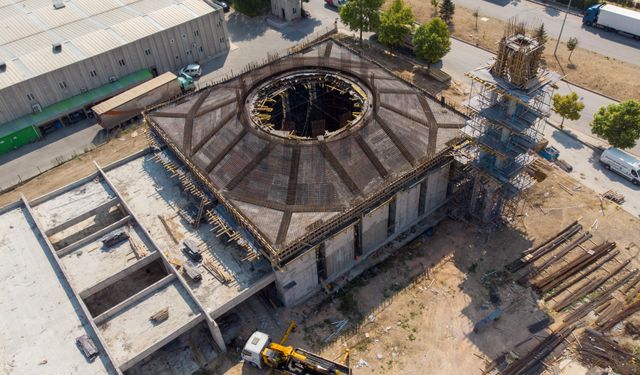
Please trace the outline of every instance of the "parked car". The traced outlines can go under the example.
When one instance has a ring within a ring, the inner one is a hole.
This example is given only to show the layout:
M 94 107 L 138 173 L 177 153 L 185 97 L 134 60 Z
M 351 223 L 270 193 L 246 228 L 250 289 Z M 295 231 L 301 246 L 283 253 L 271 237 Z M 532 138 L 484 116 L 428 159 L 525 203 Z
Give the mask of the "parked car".
M 213 1 L 213 2 L 221 7 L 222 7 L 224 13 L 225 13 L 229 12 L 230 8 L 228 4 L 229 3 L 227 3 L 223 1 Z
M 197 64 L 190 64 L 180 70 L 179 73 L 180 75 L 184 74 L 194 78 L 196 77 L 200 77 L 202 74 L 201 66 Z
M 631 155 L 626 153 L 619 149 L 611 147 L 603 152 L 600 157 L 600 161 L 606 169 L 611 170 L 625 177 L 635 185 L 640 185 L 640 160 L 639 160 Z

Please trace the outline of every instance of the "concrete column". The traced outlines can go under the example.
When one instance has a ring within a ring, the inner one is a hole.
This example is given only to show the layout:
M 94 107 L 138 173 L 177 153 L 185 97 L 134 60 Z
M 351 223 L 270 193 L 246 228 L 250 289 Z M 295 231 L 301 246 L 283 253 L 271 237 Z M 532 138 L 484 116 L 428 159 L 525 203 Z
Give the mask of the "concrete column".
M 478 196 L 480 192 L 481 184 L 480 178 L 477 175 L 474 180 L 471 196 L 469 204 L 469 211 L 472 215 L 476 212 L 478 203 Z
M 483 202 L 483 206 L 482 211 L 480 217 L 482 223 L 488 223 L 493 215 L 492 216 L 492 212 L 494 207 L 494 202 L 496 198 L 496 189 L 491 188 L 486 190 L 485 195 Z
M 208 326 L 214 340 L 214 341 L 220 350 L 224 353 L 228 352 L 227 351 L 226 345 L 223 338 L 221 331 L 215 320 L 211 319 L 210 320 L 208 316 L 206 320 L 208 325 Z

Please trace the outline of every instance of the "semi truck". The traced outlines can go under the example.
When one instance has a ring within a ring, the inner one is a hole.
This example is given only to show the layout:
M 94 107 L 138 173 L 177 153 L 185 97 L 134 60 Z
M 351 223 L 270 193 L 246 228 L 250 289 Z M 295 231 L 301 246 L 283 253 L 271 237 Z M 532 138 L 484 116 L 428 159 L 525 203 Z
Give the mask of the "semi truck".
M 583 24 L 587 26 L 600 27 L 606 30 L 621 32 L 629 35 L 640 40 L 640 12 L 608 4 L 598 4 L 588 8 L 583 17 Z
M 95 114 L 100 125 L 106 129 L 111 129 L 135 118 L 146 108 L 164 102 L 170 99 L 193 89 L 195 86 L 193 78 L 187 75 L 183 75 L 177 76 L 170 72 L 166 72 L 107 100 L 97 104 L 91 108 Z

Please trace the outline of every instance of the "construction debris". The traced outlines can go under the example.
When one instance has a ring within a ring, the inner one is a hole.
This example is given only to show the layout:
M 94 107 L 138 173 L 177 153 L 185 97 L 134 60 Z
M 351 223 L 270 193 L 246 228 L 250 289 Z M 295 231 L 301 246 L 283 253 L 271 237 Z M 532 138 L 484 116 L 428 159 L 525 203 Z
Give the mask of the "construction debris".
M 624 374 L 637 374 L 639 369 L 638 365 L 634 362 L 634 355 L 624 349 L 619 345 L 610 339 L 605 337 L 598 332 L 588 330 L 581 336 L 580 347 L 578 353 L 582 361 L 589 366 L 597 366 L 603 368 L 611 368 L 615 373 Z
M 103 245 L 110 248 L 121 242 L 127 240 L 129 237 L 129 235 L 125 230 L 114 233 L 112 233 L 104 237 L 102 240 Z
M 625 202 L 625 196 L 621 194 L 614 190 L 609 190 L 602 195 L 602 196 L 607 199 L 612 201 L 618 204 L 621 204 Z
M 330 342 L 333 338 L 340 334 L 347 326 L 349 322 L 349 320 L 348 319 L 344 319 L 331 323 L 335 327 L 335 331 L 326 337 L 323 341 L 326 343 Z
M 77 338 L 76 339 L 76 344 L 81 351 L 85 357 L 89 362 L 93 362 L 97 356 L 98 356 L 99 352 L 95 344 L 92 339 L 85 334 Z

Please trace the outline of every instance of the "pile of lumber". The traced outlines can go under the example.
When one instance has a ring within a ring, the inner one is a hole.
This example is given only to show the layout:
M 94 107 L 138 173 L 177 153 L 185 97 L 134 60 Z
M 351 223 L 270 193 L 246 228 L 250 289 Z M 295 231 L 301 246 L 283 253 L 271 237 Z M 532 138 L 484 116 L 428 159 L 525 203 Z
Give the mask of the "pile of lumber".
M 169 308 L 167 307 L 151 315 L 150 319 L 153 323 L 157 324 L 167 320 L 169 316 Z
M 603 197 L 614 202 L 618 204 L 620 204 L 624 203 L 625 199 L 625 197 L 621 194 L 616 191 L 613 190 L 609 190 L 603 194 Z

